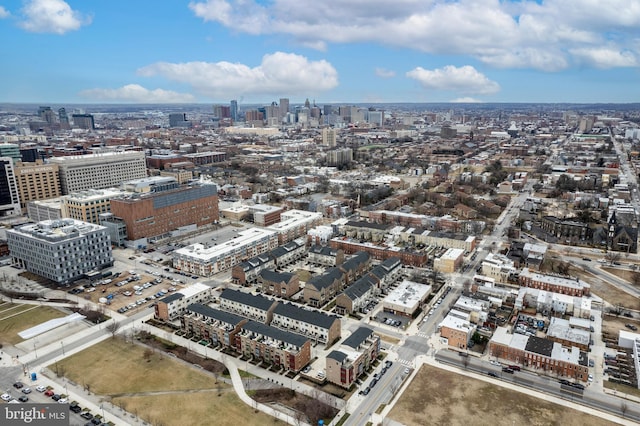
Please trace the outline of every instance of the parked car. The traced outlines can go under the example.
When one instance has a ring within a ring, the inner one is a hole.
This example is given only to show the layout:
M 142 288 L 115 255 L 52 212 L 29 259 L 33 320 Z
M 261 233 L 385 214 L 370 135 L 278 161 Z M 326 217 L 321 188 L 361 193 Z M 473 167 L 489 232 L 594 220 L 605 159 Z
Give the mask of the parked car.
M 22 391 L 23 394 L 29 394 L 33 391 L 31 389 L 27 387 L 28 388 L 23 388 Z
M 50 397 L 54 395 L 54 391 L 50 389 L 44 392 L 44 395 Z
M 28 402 L 29 398 L 25 395 L 23 395 L 18 398 L 19 401 L 24 403 Z
M 20 389 L 24 387 L 24 384 L 22 382 L 18 381 L 13 384 L 13 387 L 17 389 Z
M 46 391 L 46 387 L 41 385 L 40 385 L 35 388 L 38 392 L 42 392 Z
M 88 412 L 85 412 L 81 414 L 81 417 L 87 420 L 91 420 L 93 417 L 93 415 L 92 414 Z
M 4 401 L 10 401 L 12 398 L 9 394 L 5 393 L 1 395 L 0 398 L 1 399 Z
M 82 409 L 79 405 L 75 404 L 71 404 L 70 406 L 70 410 L 75 413 L 79 413 L 83 410 Z

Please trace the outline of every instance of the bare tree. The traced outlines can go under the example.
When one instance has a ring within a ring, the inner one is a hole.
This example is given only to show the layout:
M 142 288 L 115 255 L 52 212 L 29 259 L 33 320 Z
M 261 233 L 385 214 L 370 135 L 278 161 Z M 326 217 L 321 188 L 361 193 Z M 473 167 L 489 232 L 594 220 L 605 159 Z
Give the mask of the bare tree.
M 121 326 L 121 323 L 117 321 L 113 320 L 111 323 L 106 326 L 107 331 L 109 331 L 112 335 L 112 337 L 115 337 L 116 333 L 117 333 Z
M 604 259 L 611 265 L 620 260 L 621 255 L 619 252 L 609 251 L 605 254 Z
M 146 348 L 143 353 L 143 358 L 148 362 L 150 362 L 154 352 L 151 348 Z

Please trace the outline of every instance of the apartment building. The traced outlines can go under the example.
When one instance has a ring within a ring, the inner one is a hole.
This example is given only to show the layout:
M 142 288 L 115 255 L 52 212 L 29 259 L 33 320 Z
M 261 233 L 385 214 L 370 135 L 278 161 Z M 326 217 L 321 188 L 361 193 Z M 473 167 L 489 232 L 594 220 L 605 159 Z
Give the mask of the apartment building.
M 495 279 L 498 283 L 507 283 L 513 281 L 517 275 L 518 270 L 515 266 L 514 261 L 508 257 L 504 255 L 496 253 L 488 253 L 482 263 L 482 275 Z
M 67 284 L 84 277 L 86 273 L 114 265 L 113 261 L 110 237 L 105 227 L 71 219 L 63 219 L 54 221 L 44 221 L 7 230 L 7 239 L 12 258 L 13 264 L 60 284 Z
M 141 151 L 111 151 L 93 154 L 55 157 L 49 159 L 50 164 L 57 164 L 59 169 L 61 192 L 65 195 L 73 192 L 91 189 L 97 189 L 117 187 L 123 182 L 135 179 L 139 179 L 147 176 L 145 160 L 145 153 Z
M 204 304 L 211 300 L 213 292 L 213 288 L 202 283 L 196 283 L 188 287 L 184 288 L 179 291 L 168 295 L 157 302 L 155 306 L 155 317 L 162 320 L 168 321 L 172 321 L 181 316 L 186 312 L 188 306 L 195 303 Z
M 347 338 L 343 341 L 341 345 L 327 355 L 326 360 L 326 377 L 328 381 L 341 387 L 347 389 L 351 387 L 361 375 L 365 373 L 376 359 L 380 351 L 380 337 L 373 332 L 373 330 L 367 327 L 359 327 Z
M 475 236 L 466 234 L 459 234 L 450 232 L 446 232 L 427 230 L 420 228 L 406 228 L 398 234 L 400 240 L 412 244 L 422 244 L 427 246 L 460 249 L 464 251 L 471 252 L 476 248 L 477 240 Z
M 322 214 L 320 213 L 298 210 L 295 209 L 291 210 L 280 212 L 281 222 L 270 225 L 267 229 L 277 233 L 279 244 L 285 244 L 298 238 L 306 236 L 308 230 L 320 224 L 322 220 Z
M 237 238 L 217 245 L 209 246 L 197 243 L 188 246 L 174 251 L 173 258 L 173 268 L 202 276 L 209 276 L 230 269 L 248 259 L 267 252 L 276 248 L 278 244 L 278 237 L 275 232 L 260 228 L 253 228 L 238 232 Z
M 42 200 L 57 197 L 61 195 L 59 175 L 59 169 L 57 164 L 46 164 L 41 160 L 37 160 L 33 163 L 27 163 L 19 161 L 14 165 L 14 172 L 20 200 L 20 205 L 23 213 L 27 211 L 27 202 L 34 200 Z
M 317 343 L 324 343 L 328 346 L 332 344 L 340 338 L 341 334 L 341 323 L 340 318 L 335 316 L 326 314 L 322 312 L 299 307 L 290 303 L 278 303 L 273 312 L 273 317 L 269 325 L 308 337 Z
M 560 343 L 544 338 L 516 333 L 510 333 L 506 327 L 497 327 L 489 343 L 489 352 L 491 356 L 524 366 L 538 372 L 587 382 L 588 374 L 588 354 L 576 347 L 566 348 Z
M 590 284 L 577 278 L 570 278 L 533 272 L 527 268 L 523 268 L 519 275 L 519 283 L 521 286 L 550 291 L 556 293 L 582 297 L 590 295 Z
M 31 221 L 38 222 L 48 220 L 59 220 L 64 218 L 62 208 L 62 201 L 61 196 L 57 198 L 55 198 L 44 200 L 39 200 L 29 201 L 27 204 L 27 215 Z

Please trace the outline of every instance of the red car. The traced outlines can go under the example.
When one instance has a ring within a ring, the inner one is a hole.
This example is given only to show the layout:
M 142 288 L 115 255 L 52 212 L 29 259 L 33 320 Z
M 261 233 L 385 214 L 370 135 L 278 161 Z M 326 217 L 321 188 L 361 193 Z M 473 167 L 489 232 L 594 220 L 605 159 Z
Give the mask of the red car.
M 50 389 L 46 391 L 45 390 L 44 395 L 45 395 L 49 397 L 54 395 L 54 391 Z

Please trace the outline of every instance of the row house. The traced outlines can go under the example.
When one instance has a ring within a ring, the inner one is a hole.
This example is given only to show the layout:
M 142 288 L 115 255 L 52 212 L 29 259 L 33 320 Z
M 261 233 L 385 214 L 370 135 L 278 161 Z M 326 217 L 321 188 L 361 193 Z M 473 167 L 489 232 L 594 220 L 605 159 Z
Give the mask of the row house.
M 185 313 L 181 318 L 181 330 L 188 334 L 192 334 L 201 340 L 205 340 L 215 346 L 221 346 L 226 348 L 234 346 L 235 339 L 235 335 L 240 331 L 240 327 L 249 322 L 246 318 L 227 312 L 212 308 L 203 304 L 196 303 L 188 306 Z
M 354 281 L 359 277 L 363 275 L 365 271 L 369 269 L 370 265 L 370 255 L 364 251 L 360 251 L 355 253 L 352 257 L 342 263 L 338 267 L 345 275 L 344 281 L 346 285 Z
M 558 238 L 568 240 L 586 240 L 592 238 L 592 231 L 586 223 L 562 219 L 552 216 L 544 216 L 541 221 L 540 227 L 546 232 Z
M 234 266 L 232 270 L 232 281 L 237 284 L 245 285 L 249 285 L 257 282 L 261 271 L 266 269 L 275 267 L 275 261 L 269 254 L 264 253 L 241 263 L 241 264 Z
M 227 288 L 223 290 L 219 298 L 221 309 L 267 324 L 271 321 L 273 310 L 278 302 L 259 295 L 254 295 Z
M 344 262 L 344 252 L 340 249 L 335 249 L 328 246 L 324 246 L 316 244 L 310 247 L 308 253 L 308 261 L 316 265 L 320 265 L 330 267 L 337 266 Z
M 394 257 L 400 258 L 403 264 L 420 267 L 426 265 L 428 256 L 426 251 L 414 251 L 407 248 L 403 249 L 393 248 L 381 245 L 375 245 L 368 243 L 361 243 L 355 240 L 350 239 L 344 238 L 335 238 L 330 241 L 330 246 L 337 249 L 342 249 L 347 254 L 352 254 L 360 251 L 364 251 L 371 255 L 372 258 L 378 260 L 385 260 Z
M 361 221 L 349 221 L 342 227 L 341 231 L 348 237 L 353 238 L 370 241 L 377 242 L 383 241 L 390 227 L 389 225 L 383 224 L 379 224 Z
M 306 337 L 253 321 L 249 321 L 241 327 L 240 332 L 235 335 L 235 349 L 245 357 L 278 367 L 282 370 L 298 372 L 311 361 L 311 341 Z
M 200 283 L 196 283 L 186 287 L 159 300 L 154 307 L 155 311 L 155 317 L 162 320 L 171 321 L 184 314 L 187 307 L 194 303 L 205 303 L 211 301 L 213 290 L 210 286 Z
M 337 293 L 343 289 L 346 284 L 344 272 L 337 267 L 328 269 L 324 274 L 316 276 L 307 281 L 304 288 L 303 297 L 306 303 L 317 307 L 322 306 L 334 297 Z
M 270 324 L 272 326 L 311 338 L 316 343 L 324 343 L 328 346 L 332 344 L 340 338 L 341 334 L 341 322 L 339 317 L 326 314 L 322 312 L 299 307 L 290 303 L 279 303 L 273 311 L 273 318 Z
M 298 274 L 282 272 L 278 272 L 267 269 L 260 272 L 259 281 L 263 293 L 284 298 L 290 298 L 300 290 Z
M 506 327 L 498 327 L 489 343 L 489 351 L 490 355 L 514 364 L 519 364 L 536 371 L 540 371 L 550 375 L 568 378 L 586 382 L 588 377 L 588 354 L 576 347 L 566 348 L 560 343 L 544 338 L 516 333 L 509 333 Z
M 344 315 L 360 311 L 376 293 L 376 289 L 378 282 L 375 277 L 370 274 L 367 274 L 348 287 L 336 297 L 336 313 Z
M 523 268 L 519 275 L 519 282 L 520 286 L 544 290 L 562 294 L 581 297 L 590 295 L 590 284 L 583 281 L 578 278 L 573 278 L 542 274 L 530 271 L 528 268 Z
M 293 241 L 275 248 L 266 253 L 261 254 L 243 262 L 233 267 L 232 272 L 232 281 L 237 284 L 246 285 L 252 284 L 257 282 L 261 271 L 285 266 L 295 262 L 303 257 L 305 253 L 305 246 Z
M 329 353 L 326 358 L 326 376 L 328 381 L 348 390 L 355 383 L 357 379 L 365 373 L 373 364 L 380 352 L 380 337 L 374 334 L 373 330 L 367 327 L 359 327 L 346 339 L 342 343 L 339 348 Z

